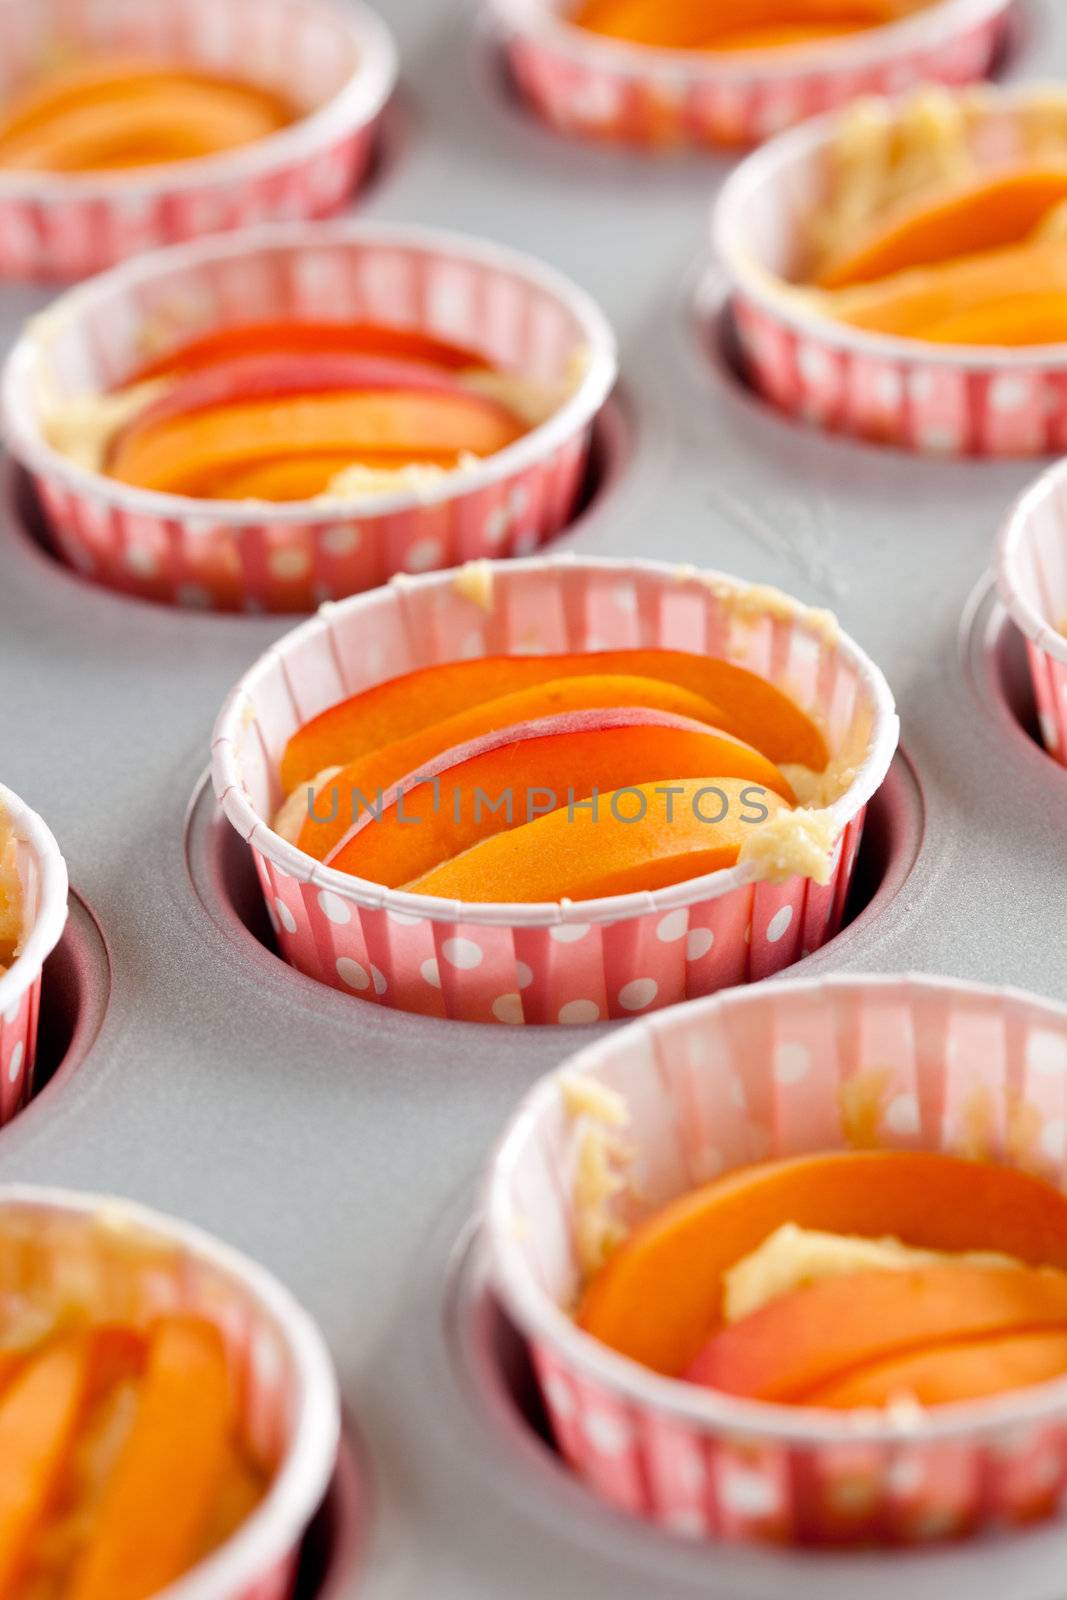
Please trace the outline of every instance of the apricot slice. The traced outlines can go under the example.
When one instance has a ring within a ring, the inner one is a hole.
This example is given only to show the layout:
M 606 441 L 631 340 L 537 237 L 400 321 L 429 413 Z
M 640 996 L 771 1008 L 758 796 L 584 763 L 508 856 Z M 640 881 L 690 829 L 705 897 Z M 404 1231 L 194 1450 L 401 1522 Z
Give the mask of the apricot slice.
M 368 802 L 437 756 L 484 735 L 546 717 L 584 710 L 642 707 L 712 725 L 716 708 L 699 696 L 664 681 L 620 674 L 553 680 L 475 706 L 350 763 L 321 792 L 313 811 L 309 811 L 297 842 L 301 850 L 323 861 L 352 825 L 361 798 Z M 729 758 L 723 758 L 723 771 L 763 784 L 791 803 L 796 799 L 784 775 L 754 748 L 721 733 Z M 728 771 L 732 764 L 745 770 Z
M 280 119 L 272 102 L 240 86 L 161 80 L 134 97 L 73 106 L 42 125 L 0 141 L 0 166 L 13 170 L 81 171 L 138 166 L 194 158 L 253 142 L 275 131 L 291 118 Z
M 75 1565 L 69 1587 L 69 1600 L 143 1600 L 180 1576 L 198 1558 L 228 1458 L 233 1411 L 225 1353 L 220 1334 L 210 1323 L 192 1318 L 170 1317 L 159 1321 L 153 1332 L 133 1426 L 105 1492 L 91 1539 Z
M 836 22 L 815 22 L 757 26 L 744 29 L 731 30 L 715 35 L 706 42 L 706 49 L 722 52 L 794 48 L 868 30 L 872 25 L 868 18 L 844 17 Z
M 1048 211 L 1067 198 L 1067 167 L 1023 167 L 971 176 L 932 199 L 926 195 L 906 202 L 884 219 L 880 218 L 870 233 L 824 267 L 815 280 L 821 288 L 834 289 L 870 282 L 903 271 L 1009 246 L 1026 239 Z
M 934 343 L 986 345 L 1018 347 L 1067 341 L 1067 290 L 1058 292 L 1014 294 L 947 317 L 920 328 L 923 341 Z
M 753 827 L 784 807 L 781 799 L 747 780 L 702 777 L 688 782 L 631 785 L 618 794 L 600 793 L 597 812 L 565 808 L 489 839 L 404 886 L 412 892 L 476 902 L 583 900 L 657 889 L 735 865 L 744 840 Z
M 1050 239 L 1018 245 L 906 271 L 869 284 L 824 293 L 821 300 L 828 314 L 851 326 L 898 336 L 922 338 L 924 329 L 952 317 L 980 310 L 985 303 L 1005 298 L 1020 283 L 1032 283 L 1046 293 L 1067 293 L 1067 239 Z
M 195 475 L 274 458 L 286 453 L 348 453 L 356 461 L 365 452 L 406 453 L 424 447 L 437 451 L 465 451 L 484 456 L 503 449 L 522 435 L 526 426 L 504 406 L 480 395 L 381 390 L 372 392 L 311 394 L 270 401 L 250 401 L 199 411 L 133 434 L 116 452 L 108 470 L 113 478 L 145 488 L 180 494 Z
M 802 28 L 813 29 L 812 38 L 884 24 L 914 8 L 921 0 L 731 0 L 731 4 L 707 5 L 688 0 L 588 0 L 571 19 L 579 26 L 611 37 L 663 48 L 686 49 L 717 48 L 721 36 L 745 33 L 757 36 L 762 47 L 773 46 L 775 32 L 784 35 L 784 43 L 797 42 L 789 36 Z
M 811 1284 L 796 1290 L 716 1333 L 685 1372 L 688 1381 L 735 1395 L 785 1403 L 802 1403 L 812 1393 L 871 1363 L 881 1363 L 957 1339 L 989 1338 L 1053 1328 L 1067 1332 L 1067 1274 L 1046 1269 L 1002 1269 L 942 1264 L 906 1272 L 867 1272 Z
M 392 357 L 343 352 L 269 353 L 239 356 L 180 378 L 161 397 L 144 408 L 113 442 L 112 458 L 120 458 L 137 438 L 172 419 L 233 402 L 342 391 L 409 390 L 465 397 L 467 393 L 457 379 L 431 366 Z
M 804 1399 L 805 1405 L 838 1409 L 885 1406 L 905 1394 L 926 1407 L 978 1399 L 1054 1380 L 1067 1372 L 1067 1331 L 1039 1331 L 952 1342 L 936 1348 L 875 1363 L 812 1390 Z
M 89 1389 L 93 1349 L 91 1337 L 74 1336 L 57 1341 L 31 1357 L 0 1398 L 0 1594 L 11 1595 L 42 1528 L 73 1443 Z
M 414 329 L 362 322 L 301 321 L 295 320 L 244 323 L 217 328 L 148 362 L 126 381 L 131 384 L 169 375 L 183 375 L 251 355 L 277 355 L 352 354 L 387 357 L 453 370 L 485 368 L 484 359 L 469 349 L 443 342 Z
M 716 726 L 756 747 L 773 763 L 796 763 L 821 772 L 830 758 L 824 738 L 810 718 L 775 686 L 743 668 L 723 660 L 668 650 L 625 649 L 560 655 L 487 657 L 426 667 L 377 685 L 334 705 L 306 723 L 291 737 L 280 763 L 281 782 L 287 794 L 328 766 L 344 766 L 387 744 L 406 737 L 478 704 L 564 677 L 622 674 L 663 680 L 690 691 L 715 707 Z
M 751 762 L 747 748 L 695 722 L 640 708 L 599 711 L 578 711 L 488 733 L 429 762 L 390 791 L 373 813 L 367 810 L 325 862 L 334 868 L 393 888 L 408 884 L 484 840 L 591 795 L 595 789 L 603 796 L 629 785 L 676 782 L 713 773 L 732 763 L 744 775 Z
M 286 456 L 272 461 L 194 476 L 187 489 L 202 498 L 230 500 L 255 499 L 277 502 L 307 499 L 325 493 L 338 475 L 354 465 L 350 453 L 327 453 L 292 457 Z M 407 451 L 397 455 L 361 453 L 358 465 L 373 470 L 398 472 L 409 466 L 431 466 L 447 471 L 459 465 L 460 453 Z
M 581 1326 L 610 1347 L 664 1374 L 678 1375 L 691 1363 L 721 1320 L 722 1274 L 785 1223 L 846 1235 L 898 1238 L 904 1243 L 947 1252 L 997 1251 L 1025 1263 L 1067 1269 L 1067 1198 L 1046 1182 L 1013 1170 L 927 1152 L 861 1151 L 811 1155 L 744 1168 L 678 1199 L 639 1226 L 588 1284 L 579 1312 Z

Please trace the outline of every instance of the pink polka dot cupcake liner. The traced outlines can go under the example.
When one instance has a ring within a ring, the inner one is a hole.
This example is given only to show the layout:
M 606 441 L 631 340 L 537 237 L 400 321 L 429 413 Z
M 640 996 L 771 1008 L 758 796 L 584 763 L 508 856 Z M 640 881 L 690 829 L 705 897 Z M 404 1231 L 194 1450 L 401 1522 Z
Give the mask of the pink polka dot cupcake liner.
M 712 213 L 712 247 L 729 285 L 729 306 L 744 371 L 758 393 L 787 416 L 827 431 L 920 453 L 954 457 L 1028 457 L 1067 451 L 1067 344 L 1010 349 L 930 344 L 857 329 L 821 317 L 782 293 L 776 281 L 790 273 L 805 212 L 821 191 L 840 120 L 829 116 L 783 136 L 749 157 L 727 180 Z M 1032 90 L 981 89 L 985 108 L 974 136 L 977 158 L 1001 165 L 1020 144 L 1020 114 Z
M 620 1095 L 632 1119 L 621 1133 L 635 1151 L 625 1226 L 717 1176 L 749 1163 L 850 1146 L 841 1113 L 846 1091 L 870 1086 L 880 1148 L 940 1151 L 1022 1168 L 1061 1186 L 1067 1182 L 1067 1009 L 1026 995 L 929 978 L 847 976 L 818 981 L 778 982 L 677 1008 L 608 1036 L 541 1081 L 521 1104 L 495 1155 L 489 1177 L 484 1236 L 503 1307 L 528 1340 L 557 1446 L 587 1487 L 623 1512 L 694 1540 L 787 1544 L 859 1542 L 916 1545 L 1029 1523 L 1055 1513 L 1067 1485 L 1067 1379 L 981 1402 L 938 1407 L 922 1415 L 816 1412 L 736 1398 L 655 1374 L 584 1333 L 567 1314 L 582 1284 L 575 1246 L 573 1176 L 585 1118 L 568 1114 L 560 1076 L 575 1073 Z
M 891 694 L 880 671 L 849 638 L 825 627 L 825 617 L 770 591 L 754 591 L 736 579 L 655 563 L 558 557 L 493 564 L 478 575 L 490 585 L 473 600 L 466 572 L 397 579 L 387 587 L 326 609 L 264 655 L 231 693 L 214 729 L 212 770 L 215 793 L 232 825 L 249 844 L 281 952 L 301 972 L 370 1003 L 435 1017 L 487 1023 L 584 1024 L 629 1016 L 778 972 L 834 937 L 842 922 L 869 799 L 886 777 L 900 734 Z M 566 904 L 476 904 L 391 890 L 322 865 L 273 832 L 270 822 L 283 799 L 277 765 L 290 736 L 312 716 L 359 690 L 432 663 L 503 654 L 565 653 L 641 647 L 674 649 L 730 659 L 773 681 L 819 721 L 832 753 L 857 752 L 851 782 L 832 808 L 840 833 L 827 886 L 796 876 L 781 884 L 758 881 L 750 864 L 720 871 L 662 890 Z
M 211 1321 L 223 1335 L 238 1407 L 238 1428 L 249 1459 L 272 1478 L 266 1498 L 225 1544 L 166 1590 L 167 1600 L 291 1600 L 302 1538 L 327 1489 L 337 1460 L 341 1410 L 332 1363 L 317 1327 L 281 1284 L 257 1264 L 192 1226 L 122 1199 L 21 1185 L 0 1185 L 0 1234 L 14 1232 L 21 1248 L 0 1250 L 0 1296 L 17 1295 L 23 1285 L 75 1282 L 79 1296 L 90 1295 L 93 1315 L 139 1326 L 165 1314 L 191 1315 Z
M 633 44 L 596 35 L 567 21 L 573 0 L 490 0 L 490 8 L 518 91 L 546 122 L 562 133 L 656 149 L 753 145 L 789 126 L 865 94 L 893 92 L 924 81 L 963 85 L 986 76 L 1003 36 L 1011 0 L 946 0 L 900 23 L 803 50 L 750 52 L 731 57 Z
M 9 359 L 3 382 L 3 412 L 10 449 L 30 475 L 62 558 L 81 573 L 128 595 L 178 605 L 232 611 L 300 612 L 381 584 L 396 572 L 422 572 L 478 557 L 529 553 L 563 529 L 574 509 L 585 478 L 593 422 L 614 385 L 617 369 L 614 335 L 595 303 L 573 283 L 540 262 L 479 239 L 414 227 L 344 222 L 273 227 L 175 248 L 122 266 L 68 293 L 24 332 Z M 563 397 L 551 414 L 512 445 L 470 467 L 429 482 L 361 497 L 283 503 L 196 500 L 123 485 L 76 463 L 49 444 L 42 421 L 42 392 L 55 403 L 113 388 L 144 362 L 148 337 L 157 353 L 222 324 L 286 318 L 321 319 L 324 306 L 332 319 L 378 321 L 470 347 L 498 369 Z
M 21 886 L 23 935 L 19 954 L 6 972 L 0 974 L 0 1125 L 11 1120 L 32 1096 L 43 965 L 61 939 L 67 917 L 68 885 L 67 868 L 56 841 L 42 819 L 7 788 L 0 783 L 0 820 L 11 825 L 16 843 L 16 865 Z
M 1024 637 L 1043 740 L 1051 756 L 1067 767 L 1067 464 L 1061 463 L 1044 474 L 1016 504 L 1001 534 L 997 554 L 997 584 L 1001 600 Z
M 326 216 L 343 208 L 370 165 L 378 120 L 396 82 L 397 60 L 392 38 L 379 18 L 354 0 L 341 8 L 327 0 L 168 0 L 153 4 L 129 0 L 1 0 L 0 27 L 5 46 L 0 71 L 0 102 L 16 90 L 59 50 L 76 57 L 112 53 L 178 61 L 283 92 L 305 110 L 297 122 L 253 144 L 216 155 L 122 173 L 55 173 L 6 171 L 0 174 L 0 276 L 64 280 L 82 277 L 148 249 L 265 221 Z

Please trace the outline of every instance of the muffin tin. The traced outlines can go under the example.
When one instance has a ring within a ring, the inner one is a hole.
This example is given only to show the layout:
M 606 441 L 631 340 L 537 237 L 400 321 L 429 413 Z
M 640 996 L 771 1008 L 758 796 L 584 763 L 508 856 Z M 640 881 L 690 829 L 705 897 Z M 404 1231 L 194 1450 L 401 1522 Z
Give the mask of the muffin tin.
M 1052 1600 L 1061 1592 L 1067 1537 L 1062 1525 L 898 1562 L 697 1548 L 601 1508 L 544 1442 L 520 1348 L 490 1297 L 470 1233 L 488 1152 L 523 1094 L 539 1076 L 597 1037 L 590 1029 L 501 1029 L 403 1014 L 322 988 L 277 958 L 253 870 L 205 785 L 211 724 L 230 687 L 293 623 L 282 618 L 190 614 L 104 591 L 57 562 L 21 514 L 17 475 L 8 472 L 0 521 L 0 693 L 4 780 L 48 820 L 72 871 L 71 922 L 44 975 L 43 1006 L 57 1024 L 42 1057 L 72 1051 L 35 1102 L 0 1134 L 0 1178 L 117 1191 L 206 1227 L 278 1274 L 321 1324 L 340 1372 L 349 1449 L 321 1529 L 337 1560 L 321 1591 L 333 1600 L 392 1600 L 427 1592 L 445 1600 L 737 1597 L 944 1595 Z M 1062 904 L 1065 773 L 1037 743 L 1021 639 L 985 586 L 999 524 L 1033 475 L 1032 463 L 928 461 L 799 429 L 765 406 L 701 340 L 692 300 L 705 263 L 704 220 L 721 167 L 702 158 L 666 166 L 558 141 L 506 96 L 467 7 L 381 0 L 401 47 L 407 129 L 393 164 L 364 204 L 371 217 L 477 232 L 546 259 L 594 294 L 621 337 L 623 440 L 581 519 L 555 550 L 708 565 L 831 607 L 890 680 L 902 718 L 904 750 L 871 808 L 858 870 L 865 910 L 796 974 L 918 970 L 1034 989 L 1067 1001 L 1067 933 Z M 1067 71 L 1067 18 L 1052 0 L 1034 1 L 1016 75 Z M 46 294 L 8 286 L 0 297 L 7 341 Z

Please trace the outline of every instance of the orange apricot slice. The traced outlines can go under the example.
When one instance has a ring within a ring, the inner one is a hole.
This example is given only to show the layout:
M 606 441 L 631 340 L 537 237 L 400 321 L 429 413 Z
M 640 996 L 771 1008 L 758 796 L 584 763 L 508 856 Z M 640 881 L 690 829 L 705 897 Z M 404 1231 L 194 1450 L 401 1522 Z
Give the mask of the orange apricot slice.
M 322 861 L 351 827 L 359 807 L 443 753 L 488 734 L 546 717 L 593 709 L 645 708 L 711 725 L 715 722 L 716 708 L 696 694 L 665 681 L 630 675 L 590 675 L 586 677 L 557 679 L 487 701 L 370 753 L 345 767 L 322 791 L 306 818 L 297 841 L 300 849 Z M 718 735 L 727 742 L 732 760 L 746 769 L 735 774 L 764 785 L 792 803 L 796 797 L 782 773 L 758 751 L 726 734 Z
M 82 171 L 139 166 L 197 158 L 261 139 L 283 125 L 271 106 L 241 89 L 210 84 L 159 83 L 137 98 L 78 106 L 56 116 L 53 121 L 0 142 L 0 166 L 18 170 Z
M 365 452 L 403 454 L 424 449 L 491 455 L 521 437 L 526 426 L 501 404 L 478 395 L 452 395 L 406 391 L 377 391 L 348 393 L 318 393 L 278 400 L 241 402 L 184 415 L 119 440 L 107 470 L 112 477 L 148 489 L 181 494 L 196 475 L 272 460 L 286 453 L 347 453 L 354 462 Z
M 833 33 L 884 25 L 922 4 L 925 0 L 731 0 L 731 4 L 707 5 L 688 0 L 588 0 L 571 18 L 577 25 L 613 38 L 664 48 L 684 49 L 717 48 L 720 37 L 746 33 L 758 37 L 761 48 L 773 47 L 778 32 L 786 43 L 797 42 L 792 36 L 800 29 L 813 29 L 812 37 L 826 37 Z
M 744 775 L 751 759 L 748 749 L 718 732 L 664 713 L 636 708 L 573 712 L 495 731 L 436 758 L 384 796 L 382 805 L 367 811 L 325 862 L 336 869 L 394 888 L 407 885 L 481 841 L 590 796 L 595 790 L 604 795 L 630 785 L 678 782 L 732 766 Z
M 784 802 L 765 788 L 743 779 L 701 777 L 694 780 L 630 785 L 618 794 L 600 793 L 596 811 L 563 808 L 527 824 L 488 839 L 404 886 L 412 892 L 473 902 L 539 902 L 589 899 L 657 889 L 735 865 L 743 842 L 754 826 L 783 808 Z
M 1067 1273 L 1040 1269 L 939 1265 L 903 1272 L 864 1272 L 802 1286 L 716 1333 L 684 1373 L 689 1381 L 734 1395 L 784 1403 L 802 1403 L 811 1394 L 872 1363 L 882 1363 L 952 1341 L 1053 1329 L 1067 1332 Z
M 93 1349 L 90 1337 L 74 1336 L 56 1341 L 31 1357 L 0 1399 L 0 1594 L 12 1595 L 42 1528 L 75 1439 L 89 1389 Z
M 1047 212 L 1067 197 L 1067 166 L 1017 168 L 972 176 L 941 192 L 933 201 L 928 195 L 904 203 L 886 219 L 880 218 L 870 233 L 825 266 L 814 281 L 822 288 L 834 289 L 866 283 L 904 271 L 1009 246 L 1025 240 Z
M 1067 1331 L 1040 1331 L 953 1342 L 931 1349 L 871 1364 L 812 1390 L 803 1400 L 806 1405 L 839 1409 L 886 1406 L 905 1394 L 926 1407 L 979 1399 L 1054 1380 L 1067 1372 Z
M 414 329 L 362 322 L 301 321 L 295 320 L 240 323 L 215 329 L 147 362 L 126 381 L 132 384 L 163 376 L 184 376 L 224 362 L 268 353 L 278 355 L 319 355 L 354 354 L 391 357 L 452 370 L 484 368 L 484 359 L 471 350 L 441 341 Z
M 434 665 L 394 678 L 335 704 L 304 724 L 291 738 L 281 759 L 280 776 L 286 794 L 330 766 L 341 766 L 483 702 L 564 677 L 613 674 L 634 675 L 669 682 L 694 693 L 715 707 L 715 722 L 720 729 L 760 749 L 771 762 L 799 764 L 821 772 L 830 758 L 824 738 L 810 718 L 774 685 L 733 663 L 678 651 L 629 649 L 559 655 L 490 657 Z
M 195 476 L 186 487 L 200 498 L 230 500 L 255 499 L 278 502 L 307 499 L 325 493 L 337 476 L 355 464 L 349 452 L 282 457 L 272 461 Z M 358 465 L 373 470 L 399 472 L 410 466 L 432 466 L 444 471 L 453 470 L 459 463 L 460 453 L 436 453 L 421 451 L 407 451 L 400 455 L 360 453 Z
M 153 1331 L 133 1425 L 103 1497 L 93 1534 L 76 1565 L 69 1585 L 69 1600 L 144 1600 L 180 1576 L 197 1559 L 228 1459 L 233 1411 L 225 1353 L 220 1335 L 212 1324 L 193 1318 L 169 1317 L 160 1321 Z
M 926 342 L 952 344 L 989 345 L 1008 347 L 1019 347 L 1067 341 L 1067 290 L 1057 292 L 1013 294 L 943 318 L 921 328 L 918 335 Z
M 588 1283 L 579 1312 L 580 1326 L 614 1349 L 664 1374 L 677 1375 L 690 1364 L 721 1320 L 722 1274 L 785 1223 L 847 1235 L 899 1238 L 903 1243 L 948 1252 L 995 1251 L 1025 1263 L 1067 1269 L 1067 1198 L 1049 1184 L 1021 1172 L 927 1152 L 861 1151 L 811 1155 L 745 1168 L 680 1198 L 641 1224 Z
M 1048 239 L 1005 248 L 895 274 L 873 283 L 821 294 L 822 305 L 828 314 L 853 327 L 904 337 L 921 338 L 925 329 L 949 318 L 980 310 L 985 303 L 1005 298 L 1021 283 L 1031 283 L 1045 293 L 1067 293 L 1067 239 Z

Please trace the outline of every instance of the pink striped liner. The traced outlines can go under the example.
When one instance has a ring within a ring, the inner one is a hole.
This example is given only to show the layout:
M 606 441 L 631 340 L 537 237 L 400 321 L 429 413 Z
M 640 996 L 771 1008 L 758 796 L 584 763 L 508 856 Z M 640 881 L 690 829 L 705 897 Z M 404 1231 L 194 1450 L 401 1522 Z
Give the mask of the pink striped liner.
M 320 1331 L 283 1286 L 260 1266 L 190 1225 L 122 1199 L 26 1185 L 0 1185 L 0 1298 L 28 1283 L 65 1282 L 72 1268 L 92 1316 L 140 1325 L 174 1312 L 206 1318 L 219 1328 L 227 1347 L 244 1446 L 258 1466 L 274 1476 L 265 1500 L 225 1544 L 166 1590 L 166 1600 L 290 1600 L 301 1540 L 333 1474 L 339 1442 L 340 1408 L 333 1368 Z M 2 1247 L 12 1231 L 18 1237 L 19 1249 Z
M 355 0 L 343 7 L 326 0 L 112 0 L 0 0 L 0 35 L 5 40 L 0 70 L 0 102 L 27 81 L 58 47 L 77 55 L 117 52 L 173 60 L 282 90 L 308 109 L 298 122 L 256 143 L 219 155 L 122 173 L 70 174 L 7 171 L 0 173 L 0 276 L 43 279 L 82 278 L 115 262 L 159 246 L 265 221 L 322 216 L 341 210 L 368 168 L 377 122 L 396 82 L 397 62 L 392 38 L 378 17 Z
M 735 579 L 657 563 L 560 557 L 493 564 L 489 609 L 468 598 L 456 572 L 399 580 L 369 595 L 333 606 L 283 639 L 255 664 L 231 693 L 214 728 L 212 769 L 215 792 L 234 828 L 249 842 L 281 951 L 292 965 L 313 978 L 371 1003 L 432 1016 L 490 1023 L 581 1024 L 633 1015 L 777 972 L 834 937 L 844 913 L 869 798 L 882 785 L 900 732 L 889 688 L 878 669 L 846 635 L 828 639 L 814 614 L 783 596 L 775 607 Z M 363 688 L 433 663 L 498 654 L 561 653 L 634 647 L 668 648 L 728 658 L 770 679 L 820 719 L 832 752 L 855 751 L 856 777 L 832 809 L 842 831 L 830 883 L 824 889 L 799 876 L 779 885 L 756 881 L 749 866 L 713 873 L 664 890 L 569 904 L 480 904 L 456 902 L 391 890 L 323 866 L 274 833 L 269 823 L 282 799 L 277 766 L 290 735 L 317 713 Z
M 1041 730 L 1047 749 L 1054 758 L 1067 767 L 1067 463 L 1061 463 L 1047 471 L 1017 502 L 1003 528 L 997 548 L 997 582 L 1000 598 L 1025 639 Z
M 22 335 L 8 361 L 3 381 L 4 424 L 12 452 L 31 473 L 60 552 L 76 570 L 126 594 L 167 603 L 223 610 L 298 612 L 376 586 L 397 572 L 420 572 L 483 556 L 528 554 L 560 531 L 570 517 L 584 477 L 593 422 L 613 386 L 617 369 L 614 335 L 596 305 L 568 279 L 530 258 L 478 239 L 421 228 L 339 222 L 275 227 L 177 248 L 119 268 L 65 295 Z M 338 320 L 374 320 L 470 346 L 498 368 L 546 385 L 563 382 L 580 366 L 580 375 L 558 410 L 514 444 L 475 466 L 414 491 L 409 488 L 346 502 L 207 501 L 135 489 L 78 466 L 47 444 L 38 419 L 41 387 L 63 399 L 111 388 L 142 363 L 145 329 L 161 329 L 171 347 L 217 325 L 274 318 L 321 318 L 325 307 Z
M 614 1033 L 542 1080 L 520 1105 L 495 1154 L 488 1180 L 485 1238 L 504 1308 L 527 1337 L 558 1446 L 577 1475 L 615 1508 L 691 1539 L 757 1544 L 880 1543 L 915 1545 L 1033 1522 L 1056 1514 L 1067 1488 L 1067 1379 L 987 1401 L 938 1407 L 923 1418 L 819 1412 L 738 1399 L 657 1375 L 582 1332 L 565 1313 L 581 1288 L 574 1247 L 572 1177 L 577 1141 L 590 1123 L 568 1117 L 559 1087 L 562 1072 L 586 1075 L 621 1095 L 633 1117 L 623 1136 L 637 1149 L 626 1226 L 703 1183 L 751 1162 L 848 1147 L 841 1091 L 869 1082 L 879 1111 L 878 1147 L 942 1151 L 1022 1168 L 1067 1185 L 1067 1008 L 1026 995 L 931 978 L 846 976 L 817 981 L 778 982 L 681 1007 Z
M 946 0 L 900 23 L 804 50 L 747 53 L 730 59 L 697 52 L 661 49 L 600 37 L 567 22 L 575 0 L 489 0 L 489 9 L 519 91 L 545 121 L 562 133 L 659 149 L 749 146 L 809 117 L 846 103 L 858 95 L 894 92 L 922 82 L 965 84 L 983 78 L 992 67 L 1012 0 Z
M 12 824 L 16 842 L 16 860 L 22 888 L 24 937 L 21 952 L 6 973 L 0 974 L 0 1125 L 11 1120 L 32 1098 L 43 964 L 58 944 L 67 920 L 68 879 L 67 868 L 56 841 L 40 816 L 0 783 L 0 817 Z
M 727 180 L 712 211 L 712 246 L 727 276 L 743 365 L 756 390 L 789 417 L 827 431 L 926 454 L 960 457 L 1027 457 L 1067 451 L 1067 344 L 1020 349 L 935 345 L 858 330 L 818 316 L 781 293 L 774 280 L 790 272 L 804 211 L 814 203 L 839 119 L 828 116 L 780 138 L 748 158 Z M 987 109 L 974 137 L 978 157 L 1002 165 L 1017 143 L 1019 113 L 1034 91 L 1031 87 L 978 90 Z

